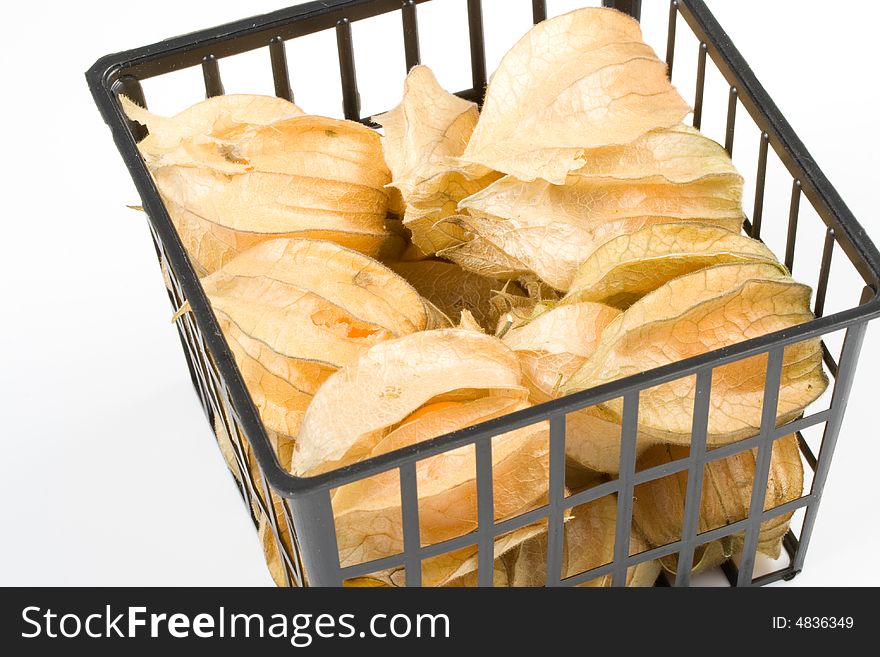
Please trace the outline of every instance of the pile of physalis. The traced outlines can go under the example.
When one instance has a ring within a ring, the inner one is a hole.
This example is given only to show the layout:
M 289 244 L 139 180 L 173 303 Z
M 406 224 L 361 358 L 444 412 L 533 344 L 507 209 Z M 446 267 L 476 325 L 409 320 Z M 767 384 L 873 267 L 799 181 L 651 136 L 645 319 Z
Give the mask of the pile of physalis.
M 511 48 L 490 81 L 482 109 L 442 89 L 427 66 L 410 70 L 400 105 L 375 119 L 383 134 L 355 122 L 310 115 L 284 99 L 236 95 L 211 98 L 171 118 L 157 117 L 123 98 L 125 112 L 150 131 L 139 147 L 204 288 L 281 462 L 296 476 L 316 475 L 585 389 L 810 320 L 810 288 L 796 282 L 764 245 L 741 234 L 743 181 L 723 148 L 682 123 L 691 110 L 668 80 L 666 66 L 642 40 L 638 23 L 613 9 L 582 9 L 538 24 Z M 340 563 L 343 567 L 399 554 L 404 545 L 398 472 L 394 469 L 332 491 Z M 420 541 L 429 546 L 477 529 L 475 453 L 471 445 L 421 460 L 416 468 Z M 495 521 L 501 522 L 547 504 L 549 464 L 547 422 L 497 435 L 491 445 Z M 636 432 L 639 470 L 688 456 L 695 399 L 694 376 L 642 391 Z M 622 414 L 620 399 L 568 414 L 566 442 L 567 494 L 609 479 L 618 473 Z M 766 355 L 718 367 L 712 379 L 707 438 L 709 448 L 757 435 L 761 421 Z M 561 577 L 576 575 L 613 560 L 617 503 L 613 494 L 565 512 Z M 638 486 L 633 512 L 630 553 L 673 542 L 681 536 L 686 472 Z M 755 450 L 711 462 L 706 468 L 698 531 L 731 524 L 749 515 Z M 499 536 L 494 545 L 494 585 L 533 586 L 545 583 L 547 520 Z M 827 388 L 817 340 L 787 348 L 782 366 L 777 423 L 793 420 Z M 803 472 L 795 437 L 778 439 L 772 453 L 765 509 L 801 496 Z M 473 586 L 478 578 L 475 544 L 423 561 L 423 585 Z M 764 523 L 758 541 L 759 551 L 777 557 L 791 514 Z M 697 570 L 730 558 L 742 540 L 727 539 L 701 547 L 693 559 Z M 630 568 L 627 585 L 652 585 L 662 568 L 675 573 L 674 556 Z M 261 532 L 271 572 L 282 582 L 279 545 L 263 517 Z M 406 575 L 391 568 L 347 584 L 400 586 Z M 277 512 L 283 548 L 291 548 L 284 514 Z M 229 438 L 217 427 L 222 447 L 230 455 Z M 585 583 L 607 587 L 608 576 Z

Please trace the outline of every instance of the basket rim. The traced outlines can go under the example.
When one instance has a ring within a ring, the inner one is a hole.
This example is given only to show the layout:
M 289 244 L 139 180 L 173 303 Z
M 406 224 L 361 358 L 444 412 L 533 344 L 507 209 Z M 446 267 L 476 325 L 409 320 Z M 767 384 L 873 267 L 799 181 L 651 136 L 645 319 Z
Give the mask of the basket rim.
M 572 394 L 312 477 L 293 476 L 280 464 L 205 293 L 135 143 L 114 93 L 114 85 L 127 74 L 144 79 L 175 69 L 199 64 L 204 55 L 215 53 L 221 57 L 268 45 L 273 36 L 291 38 L 308 32 L 332 28 L 343 14 L 352 21 L 400 9 L 404 3 L 399 0 L 324 0 L 298 5 L 101 57 L 85 74 L 94 100 L 111 133 L 139 193 L 149 221 L 159 237 L 222 380 L 228 388 L 229 399 L 266 480 L 281 495 L 292 498 L 335 487 L 503 433 L 643 389 L 858 324 L 880 317 L 880 253 L 708 8 L 703 0 L 673 0 L 673 4 L 706 46 L 725 78 L 734 80 L 740 98 L 761 130 L 783 149 L 777 151 L 789 171 L 799 172 L 803 191 L 825 221 L 833 223 L 832 234 L 867 284 L 860 305 L 786 329 L 751 339 Z M 185 62 L 168 63 L 171 57 L 185 57 Z M 240 39 L 257 45 L 242 46 Z M 429 0 L 411 0 L 415 5 Z

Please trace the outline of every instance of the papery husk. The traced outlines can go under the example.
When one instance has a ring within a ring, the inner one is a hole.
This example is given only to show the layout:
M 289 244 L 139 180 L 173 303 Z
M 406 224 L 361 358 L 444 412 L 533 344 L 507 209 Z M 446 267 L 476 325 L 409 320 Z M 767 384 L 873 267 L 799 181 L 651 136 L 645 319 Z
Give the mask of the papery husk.
M 331 376 L 320 388 L 305 415 L 291 462 L 293 474 L 309 476 L 411 445 L 528 407 L 517 358 L 500 340 L 472 330 L 444 329 L 417 333 L 374 346 L 353 363 Z M 340 559 L 343 566 L 369 561 L 403 551 L 399 474 L 393 469 L 336 489 L 332 496 Z M 468 533 L 477 528 L 475 448 L 467 446 L 418 461 L 416 468 L 421 539 L 425 543 L 435 543 Z M 493 492 L 496 520 L 518 515 L 543 504 L 546 499 L 549 462 L 548 424 L 542 422 L 492 438 Z
M 522 375 L 516 355 L 498 339 L 475 331 L 459 329 L 441 329 L 416 333 L 374 345 L 348 366 L 330 376 L 316 393 L 305 415 L 292 459 L 292 472 L 299 476 L 311 476 L 375 455 L 374 449 L 392 430 L 422 406 L 440 401 L 472 401 L 482 397 L 497 396 L 524 401 L 528 393 L 521 383 Z
M 676 278 L 636 302 L 604 330 L 597 348 L 584 365 L 562 387 L 563 394 L 585 389 L 811 320 L 810 288 L 792 280 L 773 264 L 729 264 L 714 266 Z M 724 365 L 713 370 L 708 427 L 708 444 L 723 444 L 756 435 L 760 429 L 767 358 L 764 354 Z M 690 376 L 643 390 L 640 395 L 638 431 L 656 442 L 690 444 L 696 380 Z M 793 420 L 806 406 L 820 396 L 827 386 L 819 341 L 814 338 L 785 348 L 777 415 L 779 424 Z M 622 400 L 616 399 L 602 405 L 618 422 L 622 417 Z
M 436 260 L 421 260 L 423 261 L 388 263 L 389 268 L 404 278 L 425 298 L 431 302 L 448 317 L 455 319 L 464 311 L 468 311 L 482 328 L 493 332 L 499 319 L 499 310 L 490 303 L 497 292 L 504 288 L 506 282 L 483 277 L 478 274 L 465 270 L 453 263 Z
M 627 143 L 590 149 L 586 154 L 584 166 L 571 173 L 580 178 L 611 179 L 619 181 L 660 182 L 675 184 L 693 183 L 699 181 L 720 183 L 732 189 L 742 188 L 744 181 L 724 147 L 702 134 L 699 130 L 683 123 L 672 127 L 650 131 Z
M 730 536 L 723 539 L 696 546 L 694 552 L 691 571 L 692 575 L 707 571 L 720 566 L 733 557 L 735 549 L 733 540 Z M 664 556 L 658 560 L 663 570 L 673 576 L 677 575 L 678 569 L 678 554 Z
M 680 124 L 669 129 L 651 131 L 626 144 L 601 147 L 585 151 L 585 165 L 567 175 L 562 185 L 549 184 L 545 179 L 525 182 L 513 176 L 504 177 L 460 202 L 461 216 L 454 222 L 460 231 L 450 236 L 462 240 L 440 253 L 470 269 L 469 261 L 478 255 L 482 260 L 479 270 L 485 275 L 503 277 L 529 269 L 558 290 L 569 290 L 578 267 L 608 240 L 657 224 L 697 221 L 739 232 L 742 224 L 742 180 L 724 149 L 695 130 Z
M 565 477 L 566 487 L 574 494 L 609 480 L 606 474 L 588 468 L 567 457 L 565 463 Z
M 404 90 L 402 102 L 392 110 L 374 117 L 374 121 L 384 128 L 383 152 L 385 161 L 392 173 L 392 185 L 399 190 L 405 202 L 416 184 L 421 180 L 443 170 L 443 159 L 462 154 L 477 122 L 479 111 L 477 105 L 448 92 L 440 86 L 430 68 L 423 65 L 417 65 L 410 70 L 404 82 Z
M 305 114 L 299 107 L 287 100 L 273 96 L 241 94 L 227 94 L 206 99 L 187 108 L 170 118 L 155 114 L 138 105 L 125 96 L 120 96 L 119 100 L 126 115 L 131 119 L 147 127 L 149 134 L 137 145 L 145 157 L 154 162 L 162 161 L 170 163 L 184 162 L 192 157 L 190 150 L 197 150 L 199 145 L 214 143 L 216 138 L 251 128 L 268 125 Z
M 559 397 L 562 383 L 569 380 L 594 352 L 605 327 L 621 314 L 619 310 L 597 303 L 583 302 L 552 306 L 542 312 L 531 311 L 532 316 L 525 321 L 521 319 L 504 336 L 503 341 L 518 354 L 526 383 L 530 391 L 530 402 L 541 403 Z M 613 414 L 599 406 L 592 406 L 566 414 L 566 455 L 569 460 L 596 472 L 617 473 L 619 469 L 620 421 Z M 636 453 L 640 453 L 656 441 L 639 434 Z
M 444 222 L 445 229 L 454 230 L 454 240 L 452 245 L 438 251 L 437 255 L 455 263 L 464 269 L 488 278 L 513 280 L 533 273 L 526 263 L 511 256 L 498 246 L 481 236 L 472 226 L 472 217 L 465 213 L 448 217 Z
M 596 405 L 568 413 L 566 417 L 566 455 L 569 460 L 593 471 L 615 475 L 619 472 L 620 462 L 620 449 L 622 430 L 620 417 L 602 405 Z M 636 454 L 637 456 L 660 441 L 648 432 L 638 431 L 636 439 Z
M 675 126 L 690 110 L 668 80 L 665 65 L 643 41 L 638 23 L 622 13 L 606 9 L 586 8 L 538 23 L 504 56 L 489 85 L 480 118 L 462 159 L 530 181 L 539 178 L 558 185 L 563 183 L 568 173 L 581 167 L 586 160 L 583 150 L 615 144 L 626 144 L 652 129 Z
M 325 239 L 380 259 L 393 258 L 402 251 L 405 240 L 390 229 L 386 221 L 384 193 L 366 188 L 355 190 L 350 183 L 327 180 L 295 179 L 289 174 L 254 172 L 232 176 L 206 168 L 184 167 L 163 167 L 152 172 L 167 209 L 200 276 L 210 274 L 245 250 L 268 239 L 285 238 Z
M 268 516 L 261 512 L 257 513 L 258 520 L 258 535 L 268 570 L 276 586 L 281 587 L 298 586 L 292 575 L 289 582 L 286 576 L 284 559 L 281 550 L 285 550 L 288 555 L 293 555 L 286 517 L 282 514 L 280 506 L 282 502 L 273 494 L 275 502 L 275 512 L 281 544 L 273 532 Z M 303 577 L 306 581 L 303 585 L 307 585 L 307 575 L 303 573 Z
M 262 547 L 266 564 L 273 581 L 277 587 L 285 587 L 289 586 L 286 576 L 282 559 L 277 540 L 265 515 L 261 515 L 259 520 L 258 531 L 258 538 Z
M 672 279 L 710 266 L 732 262 L 760 262 L 777 266 L 785 275 L 789 272 L 763 243 L 740 234 L 718 227 L 694 222 L 657 224 L 630 234 L 618 237 L 603 244 L 579 267 L 564 301 L 593 301 L 625 309 L 640 298 Z
M 478 583 L 478 550 L 476 546 L 470 546 L 424 560 L 422 564 L 422 587 L 476 587 Z M 512 585 L 506 555 L 515 549 L 519 545 L 545 531 L 546 520 L 513 531 L 496 539 L 493 544 L 493 587 L 508 587 Z M 401 567 L 378 572 L 364 577 L 348 580 L 343 584 L 348 587 L 405 587 L 405 570 Z
M 244 250 L 268 238 L 289 237 L 329 239 L 376 257 L 394 257 L 404 248 L 405 241 L 385 224 L 389 198 L 385 187 L 391 176 L 381 157 L 380 136 L 360 123 L 302 114 L 299 110 L 278 114 L 275 121 L 266 123 L 268 113 L 261 101 L 244 102 L 245 96 L 233 101 L 235 111 L 226 116 L 224 96 L 207 103 L 210 107 L 190 111 L 189 119 L 157 117 L 127 101 L 123 104 L 130 117 L 148 126 L 152 134 L 139 145 L 171 217 L 200 275 L 210 274 Z M 247 112 L 255 107 L 253 119 Z
M 297 435 L 305 410 L 319 386 L 337 369 L 377 342 L 448 323 L 444 318 L 405 281 L 396 274 L 370 258 L 327 241 L 281 239 L 264 242 L 247 251 L 202 282 L 266 428 L 292 438 Z
M 215 415 L 213 423 L 214 432 L 216 437 L 221 454 L 228 468 L 232 473 L 236 480 L 242 482 L 241 472 L 236 455 L 236 452 L 229 434 L 219 416 Z
M 462 154 L 480 115 L 476 104 L 460 98 L 443 89 L 427 66 L 419 65 L 411 69 L 404 83 L 404 93 L 402 103 L 387 113 L 374 117 L 375 121 L 384 127 L 383 153 L 392 175 L 391 185 L 399 191 L 405 207 L 404 223 L 412 232 L 412 242 L 424 253 L 429 255 L 454 243 L 443 226 L 444 218 L 456 214 L 457 203 L 498 178 L 500 174 L 478 166 L 461 164 L 455 159 Z
M 450 164 L 445 172 L 428 179 L 416 186 L 409 198 L 409 202 L 404 218 L 404 222 L 411 232 L 411 239 L 423 252 L 434 255 L 461 242 L 465 234 L 453 219 L 461 214 L 457 204 L 464 198 L 484 188 L 502 176 L 494 172 L 482 175 L 473 172 L 467 167 L 456 167 Z
M 513 269 L 517 275 L 524 271 L 533 272 L 549 285 L 560 290 L 568 290 L 580 265 L 603 243 L 614 236 L 630 232 L 631 228 L 646 224 L 695 221 L 717 225 L 737 231 L 742 222 L 741 187 L 732 187 L 727 179 L 701 179 L 686 183 L 671 183 L 661 180 L 634 181 L 574 175 L 570 174 L 564 185 L 552 185 L 543 181 L 523 182 L 508 176 L 493 183 L 460 203 L 459 209 L 468 212 L 456 222 L 472 239 L 444 250 L 439 254 L 470 269 L 463 255 L 488 250 L 487 261 L 479 270 L 485 275 L 503 278 Z M 498 257 L 497 250 L 507 257 Z M 519 263 L 515 269 L 510 262 Z
M 314 369 L 304 365 L 298 368 L 288 367 L 286 369 L 295 373 L 297 379 L 305 383 L 304 389 L 297 388 L 295 384 L 284 378 L 273 373 L 260 361 L 259 356 L 253 358 L 241 345 L 235 336 L 246 339 L 244 335 L 237 326 L 224 318 L 220 318 L 219 323 L 262 421 L 267 428 L 289 437 L 296 437 L 304 412 L 317 388 L 335 369 L 316 363 Z M 259 341 L 255 341 L 261 348 L 265 348 Z
M 261 472 L 252 448 L 245 438 L 241 440 L 238 449 L 234 446 L 223 422 L 215 415 L 214 428 L 221 453 L 228 467 L 238 482 L 245 486 L 251 499 L 251 506 L 254 516 L 258 518 L 265 514 L 268 504 Z M 294 443 L 293 439 L 268 429 L 267 438 L 280 464 L 289 463 Z M 270 497 L 280 527 L 286 531 L 286 522 L 281 499 L 275 492 L 270 490 Z M 250 481 L 243 480 L 237 452 L 241 457 L 242 461 L 246 465 Z M 284 536 L 285 544 L 290 543 Z
M 399 479 L 397 470 L 392 470 L 336 489 L 332 499 L 341 563 L 352 565 L 403 551 Z M 416 470 L 419 501 L 420 536 L 423 543 L 433 544 L 468 533 L 477 529 L 477 510 L 474 448 L 465 447 L 419 461 Z M 541 424 L 507 433 L 493 439 L 493 486 L 496 519 L 500 520 L 533 509 L 545 500 L 548 468 L 548 425 Z M 469 402 L 451 402 L 425 407 L 426 412 L 393 431 L 375 447 L 371 457 L 464 428 L 527 407 L 526 403 L 501 397 L 486 397 Z
M 480 332 L 485 332 L 485 329 L 478 323 L 469 310 L 462 310 L 460 313 L 460 321 L 457 328 Z
M 505 344 L 516 352 L 520 360 L 525 382 L 530 391 L 530 400 L 537 404 L 555 398 L 560 383 L 569 379 L 593 352 L 605 327 L 619 315 L 620 311 L 605 305 L 587 302 L 556 306 L 537 315 L 532 320 L 510 329 L 503 337 Z
M 756 448 L 720 460 L 710 461 L 705 468 L 703 481 L 698 532 L 704 532 L 748 518 L 755 472 Z M 635 524 L 652 546 L 661 546 L 681 539 L 687 484 L 687 470 L 681 472 L 642 484 L 636 488 L 633 515 Z M 796 436 L 791 434 L 774 442 L 763 510 L 769 510 L 799 498 L 803 492 L 803 468 Z M 742 534 L 699 547 L 694 556 L 694 572 L 717 565 L 742 548 Z M 762 523 L 758 539 L 758 551 L 774 559 L 780 557 L 783 539 L 793 513 L 786 513 Z M 688 457 L 688 447 L 658 445 L 647 451 L 638 461 L 638 469 L 646 469 Z M 664 566 L 674 574 L 677 557 L 664 560 Z
M 250 499 L 250 504 L 253 515 L 258 521 L 258 536 L 269 572 L 276 586 L 283 587 L 289 585 L 285 576 L 284 567 L 277 540 L 271 526 L 267 513 L 268 509 L 264 484 L 259 467 L 250 444 L 245 439 L 240 442 L 241 457 L 246 464 L 249 475 L 249 483 L 243 479 L 238 457 L 229 434 L 219 416 L 214 417 L 214 428 L 221 453 L 228 467 L 238 482 L 244 487 Z M 282 544 L 289 553 L 294 554 L 288 532 L 288 525 L 281 498 L 275 492 L 270 490 L 270 500 L 275 516 Z M 280 463 L 288 463 L 293 449 L 293 440 L 271 431 L 267 431 L 270 443 Z
M 613 561 L 616 526 L 617 500 L 616 495 L 608 495 L 574 509 L 570 519 L 564 523 L 564 538 L 562 550 L 561 573 L 562 578 L 568 578 L 604 565 Z M 547 535 L 546 531 L 521 544 L 504 558 L 508 562 L 510 586 L 523 587 L 539 587 L 545 585 L 547 566 Z M 653 586 L 661 570 L 660 564 L 655 559 L 627 569 L 626 587 L 648 587 Z M 630 541 L 630 554 L 636 554 L 648 548 L 638 532 L 632 531 Z M 610 587 L 613 581 L 610 574 L 577 585 L 581 587 Z

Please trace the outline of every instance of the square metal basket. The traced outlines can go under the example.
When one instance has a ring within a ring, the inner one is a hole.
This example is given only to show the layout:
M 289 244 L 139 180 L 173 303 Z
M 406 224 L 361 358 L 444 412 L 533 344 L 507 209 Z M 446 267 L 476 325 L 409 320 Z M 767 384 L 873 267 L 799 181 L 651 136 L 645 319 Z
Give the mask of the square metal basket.
M 262 513 L 269 521 L 268 541 L 279 556 L 283 581 L 289 585 L 336 586 L 350 579 L 392 567 L 404 567 L 407 586 L 420 586 L 423 560 L 463 547 L 478 546 L 478 585 L 493 585 L 493 540 L 501 535 L 545 518 L 548 524 L 547 586 L 571 586 L 608 574 L 616 586 L 624 585 L 628 568 L 647 560 L 678 553 L 677 575 L 669 583 L 688 587 L 695 549 L 708 542 L 737 534 L 743 538 L 737 566 L 731 559 L 722 568 L 732 586 L 761 585 L 795 575 L 801 571 L 839 433 L 868 320 L 880 315 L 880 255 L 702 0 L 673 0 L 669 6 L 666 57 L 671 76 L 675 57 L 696 57 L 693 124 L 699 128 L 704 117 L 708 61 L 725 80 L 725 145 L 729 153 L 745 120 L 755 124 L 757 163 L 748 175 L 754 188 L 754 210 L 743 226 L 748 235 L 761 239 L 768 180 L 768 154 L 777 158 L 785 174 L 787 224 L 783 220 L 784 264 L 794 267 L 799 226 L 807 215 L 820 219 L 824 246 L 816 264 L 814 321 L 606 384 L 312 478 L 294 478 L 280 465 L 198 279 L 136 146 L 145 129 L 126 120 L 116 97 L 122 93 L 146 106 L 140 81 L 188 67 L 201 67 L 207 96 L 224 94 L 219 67 L 225 57 L 265 48 L 277 96 L 293 100 L 285 43 L 318 31 L 336 31 L 344 117 L 373 125 L 361 115 L 351 23 L 390 12 L 400 14 L 407 70 L 420 61 L 418 7 L 427 0 L 327 0 L 305 4 L 101 58 L 85 77 L 141 197 L 175 311 L 187 301 L 192 310 L 175 320 L 194 385 L 210 422 L 230 438 L 239 487 L 255 519 Z M 404 548 L 399 555 L 341 568 L 331 504 L 332 489 L 391 469 L 399 470 Z M 478 530 L 431 546 L 420 544 L 416 468 L 419 460 L 471 444 L 476 456 Z M 550 467 L 548 504 L 500 523 L 493 518 L 492 436 L 542 421 L 550 421 Z M 565 486 L 565 414 L 616 398 L 624 399 L 619 477 L 568 496 Z M 642 471 L 635 471 L 636 435 L 640 391 L 691 375 L 697 379 L 691 447 L 688 457 Z M 767 360 L 761 432 L 752 438 L 714 449 L 707 448 L 706 435 L 712 372 L 721 365 L 763 354 Z M 637 554 L 629 554 L 634 488 L 647 481 L 685 470 L 688 474 L 681 540 Z M 618 497 L 614 561 L 584 573 L 561 578 L 564 511 L 614 493 Z M 788 345 L 822 336 L 824 360 L 833 382 L 828 406 L 777 428 L 775 420 L 784 347 Z M 750 449 L 758 450 L 748 518 L 704 532 L 697 530 L 704 464 Z M 763 509 L 773 440 L 796 433 L 804 460 L 812 471 L 812 484 L 801 498 L 767 511 Z M 784 539 L 789 565 L 755 578 L 754 569 L 760 525 L 763 521 L 803 508 L 801 531 L 790 530 Z M 458 95 L 480 102 L 487 81 L 481 0 L 466 0 L 472 85 Z M 854 302 L 840 311 L 825 314 L 834 252 L 842 252 L 855 275 Z M 641 18 L 641 0 L 602 2 Z M 693 32 L 694 53 L 675 52 L 683 31 Z M 546 18 L 545 1 L 531 0 L 534 22 Z M 815 430 L 822 440 L 812 447 L 802 432 Z M 839 350 L 828 346 L 831 333 L 843 338 Z

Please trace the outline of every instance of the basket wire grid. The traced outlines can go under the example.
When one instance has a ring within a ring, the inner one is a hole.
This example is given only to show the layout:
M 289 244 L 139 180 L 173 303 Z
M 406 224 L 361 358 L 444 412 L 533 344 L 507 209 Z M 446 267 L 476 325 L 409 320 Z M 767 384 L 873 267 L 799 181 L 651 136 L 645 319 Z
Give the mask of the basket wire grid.
M 285 584 L 331 586 L 385 569 L 404 567 L 406 586 L 421 586 L 423 561 L 460 548 L 478 546 L 478 586 L 493 586 L 493 543 L 499 536 L 545 519 L 548 525 L 546 586 L 571 586 L 609 575 L 614 586 L 624 586 L 629 567 L 676 553 L 679 563 L 671 584 L 689 586 L 695 551 L 704 543 L 738 535 L 743 537 L 738 566 L 730 559 L 721 567 L 732 586 L 761 585 L 796 575 L 802 568 L 840 428 L 868 320 L 880 315 L 880 255 L 702 0 L 673 0 L 669 5 L 666 58 L 671 77 L 682 30 L 690 31 L 698 42 L 692 124 L 699 128 L 704 120 L 707 62 L 711 62 L 724 79 L 728 96 L 723 145 L 732 154 L 742 106 L 759 132 L 753 213 L 743 223 L 747 235 L 761 239 L 769 153 L 775 153 L 791 182 L 783 262 L 792 270 L 804 198 L 824 224 L 825 237 L 815 289 L 814 321 L 599 386 L 311 478 L 293 477 L 280 465 L 202 288 L 135 144 L 147 133 L 123 115 L 117 99 L 121 93 L 146 106 L 141 81 L 187 67 L 201 67 L 207 97 L 225 93 L 219 66 L 224 57 L 267 48 L 276 95 L 293 101 L 285 44 L 290 40 L 324 30 L 335 30 L 345 118 L 376 125 L 361 115 L 351 23 L 391 12 L 400 13 L 407 70 L 420 62 L 418 6 L 427 0 L 333 0 L 309 3 L 102 58 L 87 73 L 89 85 L 142 198 L 174 310 L 188 302 L 192 310 L 175 320 L 193 383 L 210 422 L 230 438 L 239 488 L 257 523 L 260 515 L 268 519 L 269 537 L 280 558 Z M 403 552 L 373 561 L 341 568 L 331 503 L 332 489 L 394 469 L 399 470 Z M 431 545 L 421 545 L 416 465 L 421 460 L 471 444 L 475 450 L 478 528 L 474 532 Z M 550 472 L 546 505 L 499 523 L 494 517 L 492 457 L 492 436 L 544 421 L 549 421 Z M 566 413 L 622 397 L 623 401 L 619 477 L 569 495 L 565 485 Z M 688 376 L 697 380 L 689 456 L 636 472 L 636 444 L 640 391 Z M 706 444 L 712 375 L 719 366 L 764 354 L 767 364 L 760 432 L 752 438 L 712 449 Z M 829 406 L 781 426 L 775 425 L 784 347 L 840 331 L 846 332 L 837 358 L 823 341 L 823 358 L 833 382 Z M 613 561 L 564 579 L 561 574 L 565 511 L 614 493 L 618 497 Z M 641 483 L 687 471 L 683 527 L 679 540 L 633 555 L 630 548 L 634 490 Z M 701 533 L 698 522 L 705 464 L 753 449 L 757 455 L 748 517 Z M 812 485 L 799 499 L 764 510 L 773 441 L 795 433 L 804 460 L 812 471 Z M 801 533 L 789 530 L 783 542 L 790 564 L 758 577 L 753 577 L 761 522 L 804 508 Z M 479 102 L 488 83 L 481 0 L 466 0 L 472 86 L 457 95 Z M 834 251 L 842 251 L 864 285 L 858 303 L 828 316 L 824 314 Z M 640 18 L 642 1 L 603 0 L 605 4 Z M 548 17 L 545 1 L 531 0 L 534 23 Z M 802 431 L 821 430 L 820 449 L 811 448 Z

